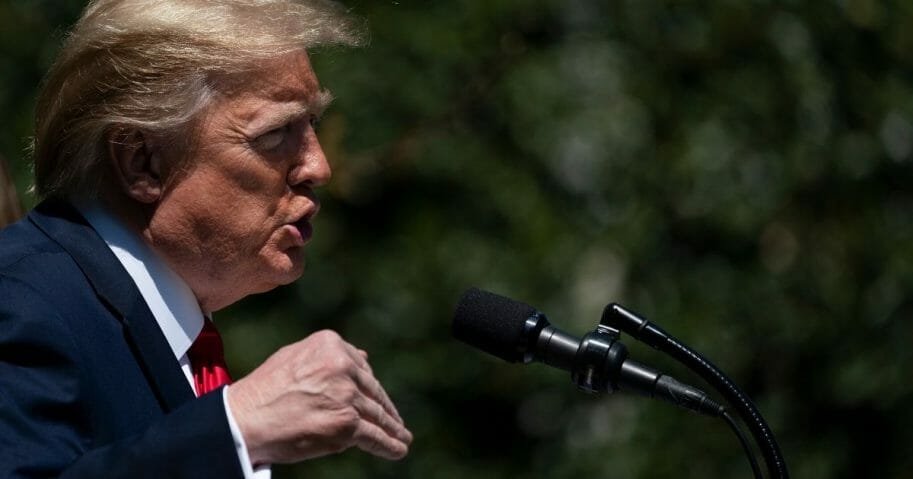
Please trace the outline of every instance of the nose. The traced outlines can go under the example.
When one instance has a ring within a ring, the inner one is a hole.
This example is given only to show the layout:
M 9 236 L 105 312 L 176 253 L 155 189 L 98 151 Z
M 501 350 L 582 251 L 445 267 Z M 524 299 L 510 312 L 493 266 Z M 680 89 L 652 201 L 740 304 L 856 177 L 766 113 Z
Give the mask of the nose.
M 305 186 L 313 188 L 326 185 L 330 180 L 332 173 L 330 165 L 315 133 L 312 127 L 308 127 L 305 141 L 302 145 L 302 149 L 299 153 L 297 160 L 288 173 L 288 182 L 290 186 Z

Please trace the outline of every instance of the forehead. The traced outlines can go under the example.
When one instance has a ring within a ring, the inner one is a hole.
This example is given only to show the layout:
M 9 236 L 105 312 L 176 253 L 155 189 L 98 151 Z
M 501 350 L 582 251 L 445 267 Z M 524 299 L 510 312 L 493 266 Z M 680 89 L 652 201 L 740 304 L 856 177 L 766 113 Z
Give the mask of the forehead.
M 329 93 L 321 90 L 316 76 L 305 52 L 300 52 L 263 62 L 249 71 L 218 79 L 216 83 L 217 97 L 204 116 L 204 135 L 211 126 L 219 131 L 231 131 L 245 137 L 250 137 L 267 129 L 278 127 L 286 121 L 310 113 L 319 115 L 326 106 L 331 97 Z
M 319 93 L 319 82 L 312 68 L 306 52 L 297 52 L 261 62 L 254 68 L 246 72 L 233 75 L 218 82 L 218 89 L 228 98 L 258 97 L 267 98 L 278 101 L 286 101 L 305 100 Z

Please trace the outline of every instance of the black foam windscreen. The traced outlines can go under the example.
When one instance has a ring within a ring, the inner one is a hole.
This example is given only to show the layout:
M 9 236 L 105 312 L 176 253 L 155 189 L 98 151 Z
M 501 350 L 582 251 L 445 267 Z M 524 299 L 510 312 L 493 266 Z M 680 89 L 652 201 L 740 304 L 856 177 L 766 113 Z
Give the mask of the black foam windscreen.
M 452 334 L 457 339 L 510 362 L 522 361 L 525 338 L 523 337 L 525 323 L 527 319 L 539 313 L 532 307 L 524 303 L 472 287 L 464 293 L 456 307 L 452 327 Z

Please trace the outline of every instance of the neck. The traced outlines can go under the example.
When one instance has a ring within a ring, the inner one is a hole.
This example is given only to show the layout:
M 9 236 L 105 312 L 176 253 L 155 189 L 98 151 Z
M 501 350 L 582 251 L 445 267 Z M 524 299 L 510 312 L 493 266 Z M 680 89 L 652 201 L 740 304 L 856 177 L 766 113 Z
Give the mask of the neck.
M 98 201 L 105 211 L 109 214 L 146 245 L 159 258 L 187 284 L 196 298 L 201 310 L 207 314 L 225 307 L 234 302 L 217 294 L 217 288 L 207 287 L 218 283 L 212 280 L 203 280 L 200 268 L 194 268 L 195 262 L 186 257 L 180 257 L 174 254 L 168 254 L 175 248 L 169 248 L 156 241 L 155 224 L 156 205 L 140 203 L 127 196 L 114 193 L 99 194 Z

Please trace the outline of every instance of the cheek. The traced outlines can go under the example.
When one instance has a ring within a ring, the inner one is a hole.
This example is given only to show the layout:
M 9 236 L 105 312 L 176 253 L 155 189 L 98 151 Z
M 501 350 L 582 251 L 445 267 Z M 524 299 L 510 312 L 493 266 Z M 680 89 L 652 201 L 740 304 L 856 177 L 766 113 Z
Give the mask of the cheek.
M 279 172 L 261 164 L 254 164 L 253 167 L 227 167 L 217 172 L 193 193 L 199 203 L 196 208 L 209 222 L 235 231 L 254 230 L 266 224 L 275 215 L 286 188 L 283 175 Z
M 224 220 L 235 225 L 237 229 L 246 229 L 255 230 L 259 228 L 267 227 L 275 223 L 273 219 L 279 214 L 280 207 L 286 192 L 286 186 L 282 177 L 274 172 L 260 172 L 260 174 L 253 174 L 243 175 L 234 182 L 226 184 L 217 194 L 213 195 L 212 208 L 225 216 Z
M 212 188 L 211 183 L 198 181 L 186 181 L 172 190 L 159 206 L 155 218 L 157 230 L 168 237 L 171 242 L 178 241 L 197 251 L 200 255 L 216 255 L 223 256 L 231 253 L 231 244 L 235 243 L 236 247 L 242 246 L 249 234 L 246 230 L 253 224 L 261 222 L 258 211 L 263 209 L 245 195 L 231 194 L 227 188 Z
M 216 255 L 224 259 L 237 258 L 242 255 L 257 255 L 273 234 L 281 221 L 281 205 L 287 191 L 285 175 L 278 166 L 266 162 L 263 158 L 253 157 L 243 151 L 228 151 L 220 150 L 200 153 L 200 164 L 169 191 L 167 201 L 170 211 L 180 218 L 179 222 L 184 230 L 189 231 L 202 253 Z
M 254 199 L 273 199 L 283 194 L 287 186 L 287 172 L 281 159 L 272 160 L 268 158 L 260 157 L 247 153 L 234 155 L 230 161 L 222 161 L 215 173 L 216 178 L 211 179 L 217 184 L 211 185 L 218 194 L 223 194 Z
M 196 220 L 198 233 L 205 242 L 214 245 L 218 245 L 223 255 L 228 256 L 235 256 L 239 254 L 250 254 L 258 250 L 271 234 L 273 228 L 269 208 L 256 198 L 247 198 L 243 197 L 226 198 L 212 203 L 208 207 L 198 211 Z

